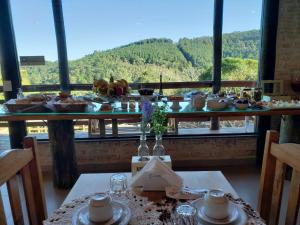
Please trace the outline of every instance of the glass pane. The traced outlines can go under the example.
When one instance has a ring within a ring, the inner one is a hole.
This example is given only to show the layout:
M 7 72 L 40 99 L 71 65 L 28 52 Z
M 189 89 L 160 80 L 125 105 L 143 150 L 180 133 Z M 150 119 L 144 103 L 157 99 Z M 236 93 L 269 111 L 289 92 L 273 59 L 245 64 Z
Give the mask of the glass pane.
M 223 23 L 223 41 L 222 76 L 222 80 L 245 81 L 256 81 L 258 77 L 258 65 L 260 46 L 260 40 L 261 36 L 260 32 L 262 0 L 224 0 Z M 246 117 L 238 118 L 238 117 L 234 120 L 229 120 L 225 118 L 220 124 L 222 128 L 226 127 L 232 129 L 244 127 L 244 132 L 248 133 L 250 132 L 254 132 L 255 122 L 255 117 Z M 222 88 L 222 92 L 226 92 L 232 95 L 241 93 L 241 88 Z
M 51 1 L 31 0 L 21 1 L 23 0 L 11 0 L 11 6 L 13 22 L 15 33 L 18 56 L 45 56 L 46 65 L 36 66 L 21 66 L 22 85 L 35 84 L 59 84 L 59 76 L 57 58 L 57 51 L 53 18 Z
M 211 37 L 213 26 L 213 0 L 207 1 L 189 0 L 185 1 L 179 0 L 155 0 L 151 1 L 139 0 L 112 0 L 100 1 L 96 0 L 76 1 L 70 1 L 64 0 L 63 5 L 68 52 L 70 63 L 70 78 L 72 83 L 92 83 L 94 78 L 104 78 L 108 80 L 111 74 L 116 79 L 124 78 L 130 82 L 159 82 L 159 75 L 163 74 L 163 82 L 176 81 L 195 81 L 204 79 L 202 73 L 212 65 L 212 41 Z
M 249 0 L 245 1 L 235 0 L 225 0 L 224 3 L 223 26 L 223 49 L 222 72 L 222 80 L 257 80 L 258 74 L 258 66 L 260 39 L 260 31 L 262 0 Z

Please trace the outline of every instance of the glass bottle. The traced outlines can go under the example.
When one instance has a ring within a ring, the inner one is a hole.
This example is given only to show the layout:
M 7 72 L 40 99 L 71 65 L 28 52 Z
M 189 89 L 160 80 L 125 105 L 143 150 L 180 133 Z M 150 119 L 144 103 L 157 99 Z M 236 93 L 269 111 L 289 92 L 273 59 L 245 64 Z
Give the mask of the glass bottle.
M 146 157 L 150 155 L 149 148 L 146 142 L 146 135 L 141 135 L 140 138 L 140 144 L 138 148 L 138 156 L 139 156 L 141 161 L 145 161 L 149 158 Z
M 158 135 L 156 135 L 156 142 L 153 149 L 153 156 L 164 156 L 165 154 L 165 149 L 162 143 L 162 135 L 160 134 Z
M 23 99 L 24 97 L 23 91 L 22 88 L 18 88 L 17 99 Z

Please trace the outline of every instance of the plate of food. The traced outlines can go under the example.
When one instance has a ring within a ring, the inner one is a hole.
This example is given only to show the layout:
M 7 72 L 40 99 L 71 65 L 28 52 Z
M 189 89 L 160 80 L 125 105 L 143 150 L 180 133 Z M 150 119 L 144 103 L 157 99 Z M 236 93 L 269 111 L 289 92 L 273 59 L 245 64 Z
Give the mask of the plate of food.
M 47 103 L 51 98 L 50 96 L 42 94 L 31 94 L 23 98 L 15 99 L 11 99 L 4 103 L 5 106 L 9 112 L 18 113 L 25 112 L 23 113 L 38 112 L 45 112 L 50 111 L 50 109 L 47 104 Z

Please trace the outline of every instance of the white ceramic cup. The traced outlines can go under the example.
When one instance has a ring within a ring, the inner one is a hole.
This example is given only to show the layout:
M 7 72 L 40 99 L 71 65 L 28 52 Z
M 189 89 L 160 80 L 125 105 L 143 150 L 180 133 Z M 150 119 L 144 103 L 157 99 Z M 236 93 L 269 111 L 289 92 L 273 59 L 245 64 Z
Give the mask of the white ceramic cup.
M 103 222 L 108 220 L 112 218 L 113 214 L 113 212 L 111 200 L 110 196 L 109 196 L 105 194 L 100 194 L 91 198 L 90 202 L 89 203 L 89 219 L 93 222 Z
M 229 202 L 225 195 L 223 191 L 219 190 L 211 190 L 205 195 L 204 200 L 204 212 L 206 215 L 207 216 L 214 219 L 224 219 L 228 217 L 230 212 L 229 211 Z

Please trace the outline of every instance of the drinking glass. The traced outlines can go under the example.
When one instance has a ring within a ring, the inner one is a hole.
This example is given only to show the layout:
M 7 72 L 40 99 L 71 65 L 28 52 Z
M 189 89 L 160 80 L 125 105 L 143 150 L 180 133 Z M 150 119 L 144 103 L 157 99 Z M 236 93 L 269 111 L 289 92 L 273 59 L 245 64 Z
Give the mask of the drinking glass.
M 128 188 L 127 181 L 127 176 L 124 174 L 115 174 L 111 176 L 110 181 L 110 194 L 112 195 L 121 196 L 127 193 L 127 186 Z
M 175 218 L 174 225 L 180 225 L 184 224 L 189 225 L 196 225 L 197 223 L 196 217 L 197 211 L 195 207 L 189 204 L 183 204 L 176 207 Z

